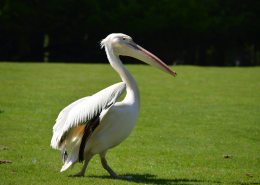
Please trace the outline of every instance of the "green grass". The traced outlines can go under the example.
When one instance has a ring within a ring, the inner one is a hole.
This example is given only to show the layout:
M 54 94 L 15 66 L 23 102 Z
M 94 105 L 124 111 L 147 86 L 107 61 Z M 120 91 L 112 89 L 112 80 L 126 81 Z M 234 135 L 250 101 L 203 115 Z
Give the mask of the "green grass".
M 260 67 L 228 68 L 177 66 L 172 67 L 179 75 L 175 78 L 150 66 L 142 65 L 126 65 L 135 78 L 139 86 L 141 95 L 141 110 L 137 124 L 131 136 L 117 147 L 109 150 L 107 156 L 107 161 L 114 171 L 120 175 L 131 175 L 135 178 L 128 180 L 110 178 L 108 174 L 101 166 L 99 157 L 95 156 L 91 161 L 86 171 L 84 178 L 72 178 L 68 176 L 79 172 L 83 164 L 79 164 L 63 173 L 59 172 L 63 164 L 60 158 L 60 151 L 51 148 L 52 128 L 59 112 L 68 104 L 82 97 L 91 95 L 121 80 L 117 73 L 108 65 L 76 64 L 0 63 L 0 147 L 8 147 L 8 150 L 0 150 L 0 159 L 9 160 L 14 163 L 8 164 L 0 164 L 0 184 L 121 184 L 253 184 L 260 183 Z M 231 159 L 223 158 L 222 155 L 233 155 Z M 248 177 L 245 173 L 250 173 L 254 177 Z

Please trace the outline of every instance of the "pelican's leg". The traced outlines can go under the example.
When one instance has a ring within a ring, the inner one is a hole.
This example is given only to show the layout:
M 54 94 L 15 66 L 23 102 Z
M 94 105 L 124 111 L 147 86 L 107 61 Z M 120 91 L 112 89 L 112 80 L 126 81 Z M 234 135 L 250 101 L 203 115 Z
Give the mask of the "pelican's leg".
M 81 171 L 80 172 L 76 174 L 71 176 L 72 177 L 84 177 L 84 174 L 86 170 L 88 164 L 91 159 L 94 155 L 90 152 L 88 153 L 87 153 L 84 159 L 85 160 L 84 165 Z
M 118 178 L 134 178 L 131 176 L 118 176 L 108 165 L 105 157 L 106 155 L 107 150 L 105 150 L 105 151 L 99 154 L 101 159 L 101 161 L 103 168 L 109 172 L 110 176 Z

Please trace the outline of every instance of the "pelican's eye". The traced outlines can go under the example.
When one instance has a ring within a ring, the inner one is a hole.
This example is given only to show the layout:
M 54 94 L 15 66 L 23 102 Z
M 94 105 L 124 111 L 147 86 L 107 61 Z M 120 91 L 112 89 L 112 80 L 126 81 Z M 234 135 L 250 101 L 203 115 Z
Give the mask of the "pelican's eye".
M 126 37 L 123 37 L 123 40 L 126 40 Z

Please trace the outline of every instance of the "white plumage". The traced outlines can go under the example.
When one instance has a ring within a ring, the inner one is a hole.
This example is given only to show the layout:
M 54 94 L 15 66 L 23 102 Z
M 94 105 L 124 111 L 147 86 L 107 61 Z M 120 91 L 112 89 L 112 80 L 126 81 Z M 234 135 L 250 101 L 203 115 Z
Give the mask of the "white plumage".
M 61 111 L 59 115 L 53 128 L 54 135 L 51 142 L 51 146 L 55 149 L 64 150 L 68 150 L 72 143 L 66 143 L 75 140 L 75 138 L 68 139 L 59 147 L 59 142 L 64 133 L 77 127 L 82 125 L 93 118 L 93 117 L 99 113 L 101 113 L 100 117 L 100 121 L 101 121 L 110 108 L 106 109 L 104 108 L 110 104 L 113 106 L 117 99 L 125 92 L 126 86 L 124 82 L 122 82 L 113 85 L 89 97 L 85 97 L 76 101 L 69 105 Z
M 101 46 L 105 48 L 108 59 L 111 65 L 119 74 L 124 81 L 113 85 L 91 96 L 85 97 L 74 102 L 62 110 L 59 115 L 53 128 L 53 136 L 51 142 L 51 146 L 55 149 L 61 150 L 62 158 L 64 161 L 64 165 L 61 170 L 61 172 L 72 166 L 81 160 L 81 156 L 84 158 L 85 162 L 81 172 L 73 176 L 84 176 L 85 171 L 89 161 L 94 155 L 99 154 L 101 158 L 102 166 L 109 172 L 111 176 L 119 177 L 107 164 L 105 157 L 108 149 L 116 146 L 128 137 L 134 128 L 138 117 L 140 106 L 140 96 L 138 87 L 134 79 L 127 69 L 123 65 L 119 59 L 119 55 L 131 56 L 156 67 L 157 68 L 175 76 L 177 74 L 169 68 L 160 60 L 156 57 L 133 42 L 131 38 L 124 34 L 110 34 L 101 42 Z M 122 102 L 115 102 L 124 92 L 127 88 L 127 94 L 125 98 Z M 73 144 L 75 140 L 78 140 L 72 149 L 68 157 L 66 153 Z

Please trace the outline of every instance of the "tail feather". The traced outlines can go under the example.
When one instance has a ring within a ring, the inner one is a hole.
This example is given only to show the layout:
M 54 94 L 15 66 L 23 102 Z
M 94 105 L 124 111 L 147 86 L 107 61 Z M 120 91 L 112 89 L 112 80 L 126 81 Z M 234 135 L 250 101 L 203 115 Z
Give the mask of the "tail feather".
M 66 150 L 63 151 L 62 149 L 61 154 L 61 158 L 63 163 L 65 163 L 68 157 L 67 152 Z
M 59 171 L 62 172 L 63 172 L 69 168 L 72 164 L 72 162 L 70 160 L 68 163 L 64 164 L 61 170 Z
M 68 169 L 71 165 L 75 164 L 78 160 L 79 149 L 81 141 L 81 140 L 80 138 L 72 149 L 67 159 L 60 172 L 62 172 Z

